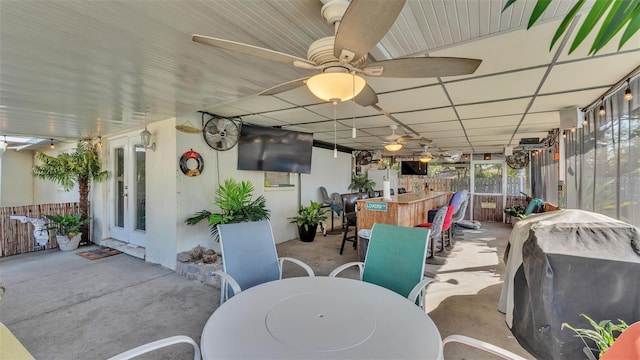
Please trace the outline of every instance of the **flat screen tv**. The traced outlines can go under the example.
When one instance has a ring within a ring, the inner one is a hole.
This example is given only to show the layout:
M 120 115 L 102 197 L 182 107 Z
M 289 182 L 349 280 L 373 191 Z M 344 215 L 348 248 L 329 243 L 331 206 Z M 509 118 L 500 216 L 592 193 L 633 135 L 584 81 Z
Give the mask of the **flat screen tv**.
M 238 155 L 237 170 L 256 170 L 280 172 L 305 173 L 311 173 L 311 164 L 313 140 L 313 134 L 288 130 L 244 124 L 241 129 L 241 133 L 238 142 Z
M 424 163 L 419 161 L 401 161 L 401 175 L 427 175 L 428 163 Z

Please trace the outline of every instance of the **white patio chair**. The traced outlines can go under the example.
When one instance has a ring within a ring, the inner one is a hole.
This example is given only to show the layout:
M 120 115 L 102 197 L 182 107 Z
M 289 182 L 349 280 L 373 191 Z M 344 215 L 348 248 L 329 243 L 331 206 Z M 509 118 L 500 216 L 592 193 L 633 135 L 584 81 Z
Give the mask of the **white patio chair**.
M 313 271 L 307 264 L 297 259 L 288 257 L 278 258 L 271 226 L 268 220 L 253 222 L 247 222 L 217 225 L 220 240 L 224 271 L 215 271 L 214 273 L 222 278 L 221 285 L 221 295 L 220 304 L 243 290 L 267 282 L 282 279 L 282 266 L 284 261 L 290 261 L 302 267 L 310 277 L 316 276 Z
M 467 345 L 472 347 L 477 348 L 501 358 L 511 360 L 526 360 L 526 359 L 509 351 L 489 343 L 463 335 L 448 335 L 443 341 L 443 348 L 447 343 L 455 342 Z
M 135 348 L 119 354 L 113 357 L 109 358 L 109 360 L 127 360 L 158 349 L 181 343 L 186 343 L 191 344 L 194 350 L 194 360 L 201 360 L 201 354 L 198 344 L 190 337 L 181 335 L 171 337 L 166 338 L 142 345 Z

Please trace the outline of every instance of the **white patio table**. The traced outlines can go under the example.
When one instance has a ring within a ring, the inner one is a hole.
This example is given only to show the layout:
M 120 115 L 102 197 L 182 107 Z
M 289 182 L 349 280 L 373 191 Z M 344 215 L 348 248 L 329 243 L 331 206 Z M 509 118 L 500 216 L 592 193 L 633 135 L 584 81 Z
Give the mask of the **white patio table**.
M 201 348 L 203 359 L 276 359 L 343 359 L 347 358 L 414 359 L 441 359 L 443 352 L 441 335 L 433 322 L 423 310 L 402 296 L 385 288 L 361 281 L 342 278 L 316 277 L 298 277 L 269 282 L 253 287 L 228 300 L 213 313 L 204 327 L 201 339 Z

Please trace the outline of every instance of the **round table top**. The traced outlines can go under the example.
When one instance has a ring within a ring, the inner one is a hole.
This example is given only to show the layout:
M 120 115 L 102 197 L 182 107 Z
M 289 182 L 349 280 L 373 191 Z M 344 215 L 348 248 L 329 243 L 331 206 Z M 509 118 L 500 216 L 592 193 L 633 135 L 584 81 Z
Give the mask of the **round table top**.
M 361 281 L 343 278 L 317 277 L 295 277 L 271 282 L 259 285 L 242 292 L 226 302 L 215 311 L 205 325 L 201 340 L 201 350 L 204 359 L 227 358 L 320 358 L 324 359 L 347 358 L 371 358 L 398 359 L 405 358 L 442 359 L 442 339 L 436 326 L 422 309 L 398 294 L 382 287 Z

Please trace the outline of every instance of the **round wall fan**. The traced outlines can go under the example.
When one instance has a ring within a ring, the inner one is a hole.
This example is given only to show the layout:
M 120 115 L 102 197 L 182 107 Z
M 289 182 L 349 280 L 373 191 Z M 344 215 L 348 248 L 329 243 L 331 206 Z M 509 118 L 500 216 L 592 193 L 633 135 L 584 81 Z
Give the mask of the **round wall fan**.
M 225 118 L 215 117 L 207 121 L 202 131 L 205 142 L 212 148 L 216 150 L 225 151 L 231 149 L 237 144 L 240 134 L 240 127 L 235 121 Z
M 328 2 L 322 7 L 321 12 L 326 21 L 336 28 L 335 35 L 319 39 L 312 43 L 308 50 L 306 59 L 272 50 L 238 42 L 194 34 L 192 40 L 199 43 L 252 56 L 260 57 L 271 60 L 289 63 L 295 67 L 322 73 L 348 73 L 367 76 L 402 78 L 417 78 L 450 76 L 470 74 L 476 71 L 482 60 L 477 59 L 444 57 L 427 57 L 423 56 L 399 58 L 366 63 L 369 50 L 376 46 L 394 23 L 405 4 L 405 0 L 389 1 L 385 0 L 333 0 Z M 259 95 L 272 95 L 303 86 L 310 77 L 305 77 L 284 83 L 264 91 Z M 365 83 L 362 91 L 354 98 L 355 102 L 363 106 L 375 105 L 378 100 L 375 91 Z
M 356 158 L 356 164 L 359 165 L 368 165 L 371 163 L 373 156 L 371 152 L 367 151 L 361 151 L 357 153 Z
M 529 156 L 526 152 L 522 151 L 517 151 L 513 153 L 513 154 L 506 157 L 506 162 L 509 167 L 513 169 L 521 169 L 525 167 L 529 164 Z

